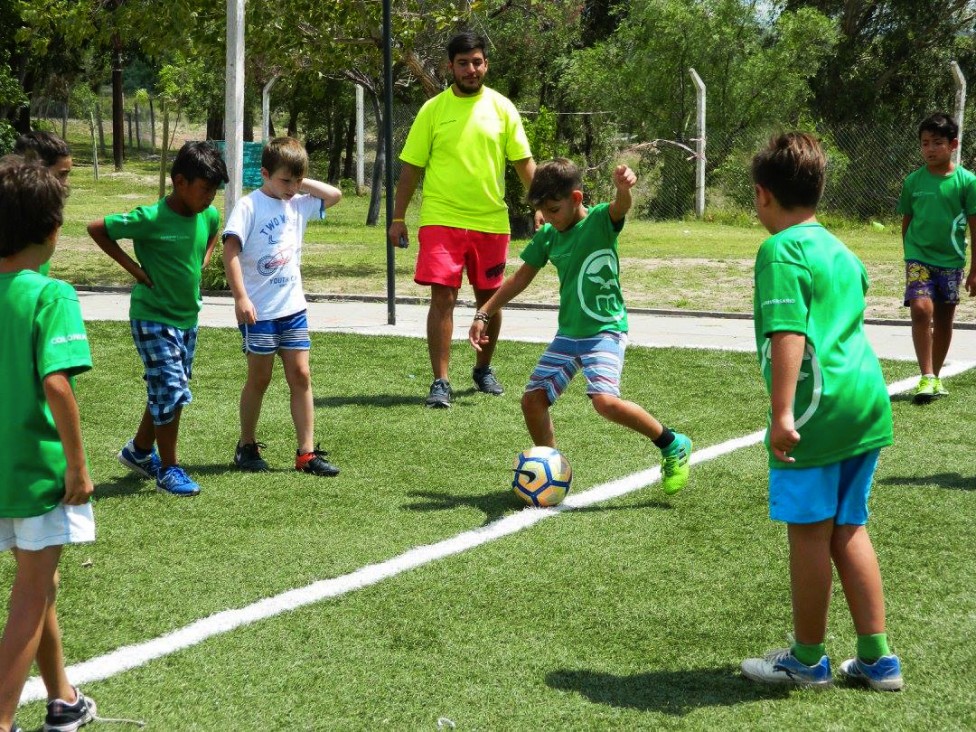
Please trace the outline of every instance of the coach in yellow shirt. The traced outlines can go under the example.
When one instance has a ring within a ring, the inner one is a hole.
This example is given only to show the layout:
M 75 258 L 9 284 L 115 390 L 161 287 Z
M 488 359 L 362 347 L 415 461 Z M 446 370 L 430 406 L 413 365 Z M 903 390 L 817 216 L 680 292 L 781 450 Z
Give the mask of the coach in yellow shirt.
M 484 39 L 469 31 L 453 36 L 447 48 L 453 85 L 424 104 L 412 125 L 400 156 L 402 166 L 395 196 L 394 215 L 387 235 L 395 246 L 408 234 L 403 217 L 422 174 L 424 179 L 418 236 L 419 248 L 414 279 L 418 284 L 431 286 L 431 301 L 427 322 L 428 347 L 434 378 L 425 406 L 436 408 L 450 407 L 453 394 L 448 377 L 454 309 L 465 268 L 479 308 L 503 282 L 510 234 L 508 211 L 505 201 L 505 165 L 510 161 L 527 190 L 536 169 L 518 111 L 510 100 L 482 84 L 488 68 Z M 472 374 L 477 390 L 498 396 L 504 392 L 490 365 L 501 325 L 500 311 L 488 323 L 489 342 L 481 349 Z

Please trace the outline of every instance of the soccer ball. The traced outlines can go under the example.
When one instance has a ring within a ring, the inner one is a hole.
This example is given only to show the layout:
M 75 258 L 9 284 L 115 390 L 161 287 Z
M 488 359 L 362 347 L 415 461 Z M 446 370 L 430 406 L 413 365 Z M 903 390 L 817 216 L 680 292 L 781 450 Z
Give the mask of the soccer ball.
M 555 506 L 562 502 L 570 489 L 572 478 L 572 469 L 566 458 L 556 449 L 544 446 L 536 446 L 522 452 L 516 457 L 513 468 L 514 474 L 512 485 L 515 494 L 528 504 L 537 507 L 546 507 Z

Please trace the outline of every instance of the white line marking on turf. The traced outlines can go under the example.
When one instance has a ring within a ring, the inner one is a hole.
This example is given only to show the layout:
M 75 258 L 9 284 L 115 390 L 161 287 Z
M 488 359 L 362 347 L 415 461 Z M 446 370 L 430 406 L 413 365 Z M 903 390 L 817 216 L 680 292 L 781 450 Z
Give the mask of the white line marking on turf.
M 301 607 L 367 587 L 414 568 L 457 554 L 528 528 L 545 519 L 579 508 L 592 505 L 625 495 L 656 482 L 660 476 L 660 467 L 654 467 L 570 496 L 559 506 L 552 508 L 528 509 L 511 514 L 484 526 L 436 543 L 417 547 L 383 562 L 365 566 L 349 574 L 320 581 L 261 600 L 242 608 L 222 611 L 155 639 L 123 647 L 109 653 L 69 667 L 66 672 L 74 684 L 83 685 L 110 677 L 197 644 L 209 638 Z M 756 432 L 693 452 L 691 464 L 707 462 L 742 448 L 762 442 L 765 430 Z M 32 677 L 26 684 L 21 697 L 21 704 L 46 698 L 46 690 L 40 677 Z M 974 362 L 954 362 L 944 367 L 941 376 L 949 377 L 976 367 Z M 916 385 L 918 376 L 892 383 L 888 390 L 892 395 L 904 392 Z

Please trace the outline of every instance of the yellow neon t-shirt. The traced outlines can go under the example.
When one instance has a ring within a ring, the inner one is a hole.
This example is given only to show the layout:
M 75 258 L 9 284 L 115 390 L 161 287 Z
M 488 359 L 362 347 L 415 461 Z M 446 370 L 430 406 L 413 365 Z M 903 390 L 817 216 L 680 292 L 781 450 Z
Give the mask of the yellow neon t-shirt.
M 469 229 L 480 232 L 506 234 L 510 232 L 507 207 L 504 200 L 506 162 L 531 158 L 531 150 L 517 110 L 511 101 L 488 87 L 483 87 L 480 94 L 468 97 L 457 97 L 450 88 L 425 102 L 414 121 L 399 158 L 404 162 L 425 169 L 419 226 L 436 225 Z

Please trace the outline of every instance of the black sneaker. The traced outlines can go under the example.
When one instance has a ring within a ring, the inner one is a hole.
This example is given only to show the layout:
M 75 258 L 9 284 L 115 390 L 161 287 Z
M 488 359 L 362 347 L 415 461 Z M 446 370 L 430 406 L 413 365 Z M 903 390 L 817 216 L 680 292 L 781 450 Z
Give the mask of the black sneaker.
M 450 408 L 453 397 L 453 393 L 449 382 L 445 379 L 436 379 L 431 385 L 429 394 L 425 402 L 425 406 L 432 408 Z
M 47 703 L 47 710 L 42 732 L 74 732 L 94 719 L 96 712 L 95 702 L 75 688 L 77 699 L 72 705 L 61 699 L 56 699 Z
M 473 369 L 472 376 L 477 390 L 489 394 L 497 396 L 504 394 L 504 388 L 497 379 L 492 368 L 488 365 L 483 367 Z
M 331 477 L 338 475 L 340 471 L 339 468 L 330 463 L 325 459 L 329 453 L 320 449 L 320 445 L 316 445 L 316 449 L 311 452 L 302 454 L 296 450 L 296 461 L 295 466 L 298 471 L 320 476 Z
M 256 443 L 238 444 L 235 450 L 234 463 L 239 469 L 250 472 L 264 472 L 269 470 L 269 466 L 260 454 L 260 450 L 267 447 L 265 443 L 255 442 Z

